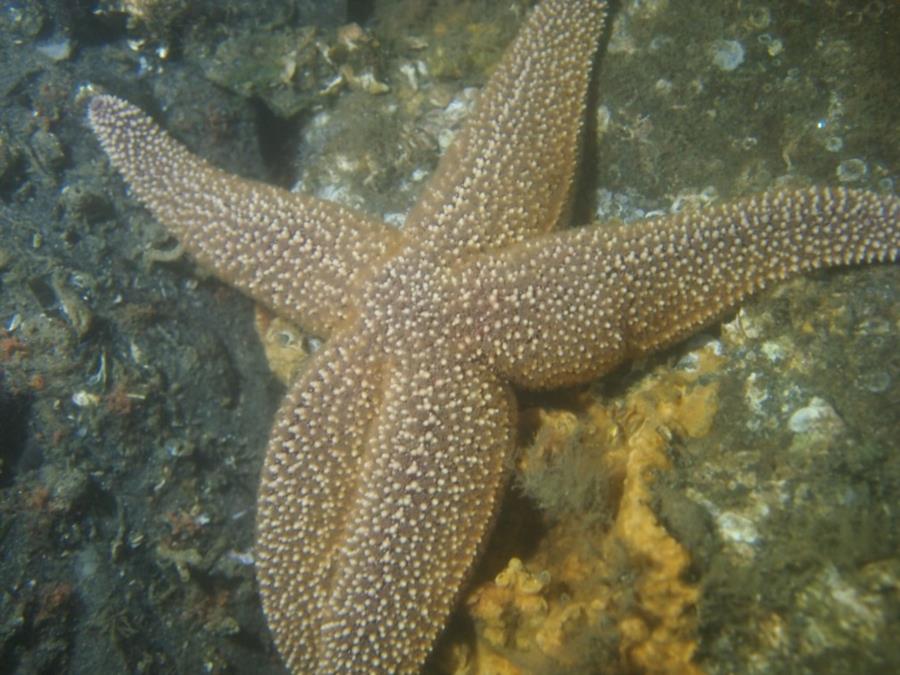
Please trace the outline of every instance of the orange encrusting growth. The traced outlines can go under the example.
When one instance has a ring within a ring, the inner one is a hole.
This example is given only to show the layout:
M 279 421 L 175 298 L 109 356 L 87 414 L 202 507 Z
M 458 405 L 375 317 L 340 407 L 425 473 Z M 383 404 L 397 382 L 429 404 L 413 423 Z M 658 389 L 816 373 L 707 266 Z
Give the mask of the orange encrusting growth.
M 685 579 L 690 562 L 689 554 L 663 527 L 653 509 L 653 485 L 659 472 L 668 470 L 669 434 L 698 438 L 707 434 L 718 407 L 716 384 L 699 384 L 700 378 L 717 364 L 716 356 L 705 347 L 700 370 L 689 374 L 664 369 L 647 378 L 614 409 L 592 400 L 578 415 L 565 411 L 539 411 L 540 423 L 534 444 L 525 450 L 518 471 L 537 480 L 555 463 L 577 461 L 582 468 L 592 464 L 610 478 L 606 500 L 612 521 L 592 520 L 589 513 L 563 513 L 524 562 L 514 558 L 497 578 L 475 588 L 466 600 L 466 609 L 476 622 L 476 651 L 467 658 L 469 675 L 527 672 L 531 667 L 543 671 L 600 667 L 591 658 L 605 664 L 604 672 L 631 672 L 695 674 L 702 672 L 692 660 L 698 644 L 694 611 L 700 589 Z M 613 635 L 608 654 L 590 647 L 592 643 Z M 448 656 L 449 669 L 462 661 Z M 449 654 L 460 653 L 450 645 Z

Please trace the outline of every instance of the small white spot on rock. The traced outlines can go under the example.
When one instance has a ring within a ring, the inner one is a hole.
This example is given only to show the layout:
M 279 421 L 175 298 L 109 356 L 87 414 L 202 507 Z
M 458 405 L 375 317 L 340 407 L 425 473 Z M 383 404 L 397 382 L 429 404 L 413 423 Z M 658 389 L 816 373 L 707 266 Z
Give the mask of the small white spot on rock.
M 795 411 L 788 420 L 788 428 L 795 433 L 806 433 L 812 431 L 827 431 L 843 424 L 835 410 L 827 402 L 817 397 L 813 397 L 806 406 Z
M 786 353 L 785 348 L 781 345 L 774 341 L 766 341 L 762 346 L 762 351 L 771 363 L 777 363 L 784 360 Z
M 740 42 L 733 40 L 718 40 L 713 43 L 712 52 L 714 65 L 724 71 L 733 71 L 743 63 L 745 55 L 745 50 Z
M 36 46 L 36 50 L 53 61 L 61 61 L 66 60 L 71 56 L 72 50 L 72 44 L 68 38 L 64 37 L 60 38 L 53 38 L 39 42 Z
M 100 398 L 98 395 L 82 390 L 74 393 L 71 400 L 77 406 L 82 408 L 95 406 L 100 402 Z
M 747 517 L 731 512 L 725 512 L 718 515 L 716 519 L 722 537 L 734 543 L 755 544 L 759 539 L 759 533 L 754 523 Z
M 837 178 L 842 182 L 857 182 L 864 178 L 868 172 L 868 165 L 861 159 L 856 158 L 846 160 L 840 163 L 836 170 Z

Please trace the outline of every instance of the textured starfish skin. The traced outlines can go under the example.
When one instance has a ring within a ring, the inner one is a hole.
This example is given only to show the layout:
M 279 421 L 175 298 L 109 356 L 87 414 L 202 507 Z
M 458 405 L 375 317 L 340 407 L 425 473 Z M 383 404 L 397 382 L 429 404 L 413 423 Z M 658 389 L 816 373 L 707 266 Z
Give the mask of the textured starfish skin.
M 604 3 L 590 0 L 547 0 L 539 5 L 485 88 L 473 116 L 444 159 L 400 232 L 351 210 L 227 175 L 187 152 L 132 105 L 104 95 L 91 102 L 90 122 L 111 159 L 143 203 L 176 234 L 197 259 L 244 292 L 329 340 L 289 390 L 272 432 L 260 486 L 257 521 L 257 570 L 266 616 L 282 655 L 292 672 L 416 672 L 425 660 L 485 540 L 499 503 L 514 442 L 515 399 L 510 385 L 542 389 L 584 381 L 601 375 L 623 360 L 668 345 L 707 324 L 755 290 L 792 274 L 823 266 L 898 259 L 900 200 L 861 191 L 820 189 L 777 193 L 629 226 L 596 225 L 554 232 L 567 211 L 593 54 L 602 28 Z

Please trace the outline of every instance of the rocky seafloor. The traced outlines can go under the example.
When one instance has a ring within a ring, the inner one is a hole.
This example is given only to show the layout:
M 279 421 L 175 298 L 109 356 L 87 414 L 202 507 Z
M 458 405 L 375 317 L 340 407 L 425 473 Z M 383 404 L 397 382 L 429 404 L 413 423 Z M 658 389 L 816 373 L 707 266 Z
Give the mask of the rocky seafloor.
M 339 200 L 399 224 L 531 2 L 397 0 L 365 2 L 126 0 L 23 0 L 0 6 L 0 673 L 284 673 L 260 610 L 251 568 L 255 487 L 271 419 L 290 371 L 300 368 L 309 337 L 256 316 L 252 303 L 196 267 L 126 191 L 84 123 L 85 101 L 95 90 L 118 94 L 145 108 L 190 148 L 229 171 Z M 428 668 L 441 673 L 593 673 L 597 672 L 822 673 L 900 672 L 900 527 L 900 268 L 888 265 L 811 274 L 763 293 L 689 342 L 575 391 L 523 395 L 516 476 L 491 544 Z M 900 158 L 900 8 L 890 2 L 626 1 L 616 4 L 601 52 L 574 221 L 630 219 L 782 186 L 830 183 L 896 193 Z

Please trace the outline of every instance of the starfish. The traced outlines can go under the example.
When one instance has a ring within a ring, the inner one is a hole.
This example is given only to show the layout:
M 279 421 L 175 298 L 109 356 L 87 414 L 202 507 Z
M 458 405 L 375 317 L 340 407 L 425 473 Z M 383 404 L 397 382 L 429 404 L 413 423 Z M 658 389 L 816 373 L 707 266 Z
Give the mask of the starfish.
M 604 23 L 605 3 L 597 0 L 546 0 L 538 5 L 484 88 L 468 123 L 449 149 L 402 229 L 392 228 L 352 209 L 225 174 L 187 151 L 134 106 L 107 94 L 92 98 L 88 118 L 104 149 L 137 196 L 204 266 L 271 309 L 327 340 L 289 390 L 274 423 L 259 487 L 255 561 L 264 610 L 279 651 L 292 672 L 418 672 L 451 611 L 495 519 L 514 450 L 515 388 L 543 389 L 589 381 L 627 360 L 672 344 L 719 317 L 749 294 L 790 275 L 821 267 L 897 259 L 900 246 L 900 199 L 857 190 L 820 188 L 777 192 L 630 225 L 598 224 L 556 230 L 568 213 L 594 52 Z

